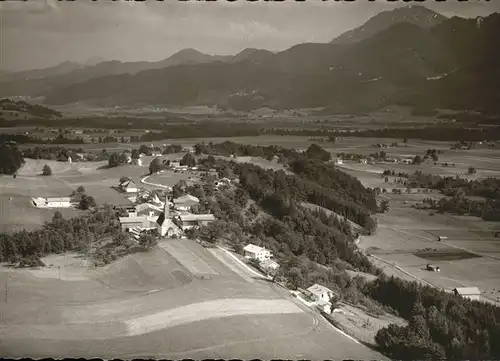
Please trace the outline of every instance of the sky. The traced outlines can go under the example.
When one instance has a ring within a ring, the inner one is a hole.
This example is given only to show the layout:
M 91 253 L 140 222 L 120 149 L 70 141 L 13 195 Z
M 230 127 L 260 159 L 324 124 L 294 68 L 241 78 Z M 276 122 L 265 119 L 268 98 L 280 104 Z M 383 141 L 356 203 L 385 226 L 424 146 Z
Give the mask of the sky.
M 389 2 L 385 0 L 345 2 L 330 0 L 315 0 L 274 2 L 238 0 L 231 2 L 227 0 L 205 1 L 188 0 L 183 2 L 176 0 L 134 2 L 123 0 L 83 0 L 67 1 L 45 0 L 9 0 L 0 2 L 0 69 L 14 71 L 52 66 L 65 61 L 84 63 L 90 58 L 97 57 L 109 60 L 134 61 L 155 61 L 164 59 L 183 48 L 193 48 L 208 54 L 234 54 L 246 48 L 260 48 L 278 52 L 301 42 L 328 42 L 345 31 L 357 27 L 379 12 L 408 4 L 403 2 Z M 443 2 L 428 0 L 422 4 L 446 16 L 477 17 L 500 11 L 500 0 L 472 0 L 465 2 L 450 0 Z

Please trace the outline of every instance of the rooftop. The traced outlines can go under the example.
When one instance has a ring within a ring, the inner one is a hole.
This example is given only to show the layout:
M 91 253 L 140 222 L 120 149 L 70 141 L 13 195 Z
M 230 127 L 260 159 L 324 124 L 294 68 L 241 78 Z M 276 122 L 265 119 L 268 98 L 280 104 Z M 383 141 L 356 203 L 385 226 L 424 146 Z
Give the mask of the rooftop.
M 199 199 L 196 197 L 189 194 L 187 194 L 185 195 L 180 197 L 173 200 L 174 205 L 175 204 L 184 203 L 199 203 Z
M 70 197 L 49 197 L 45 199 L 47 200 L 45 201 L 49 202 L 70 202 Z
M 319 284 L 314 284 L 314 285 L 308 288 L 307 290 L 312 293 L 316 295 L 321 295 L 325 293 L 332 293 L 333 295 L 333 291 L 332 291 L 326 287 Z
M 142 216 L 131 216 L 129 217 L 119 217 L 120 224 L 121 223 L 133 223 L 144 222 L 148 219 L 146 217 Z
M 481 293 L 478 287 L 457 287 L 459 288 L 455 288 L 452 290 L 456 292 L 460 295 L 477 295 L 481 294 Z
M 160 211 L 160 212 L 164 210 L 160 207 L 149 203 L 144 203 L 136 206 L 136 211 L 138 212 L 150 209 L 153 210 Z
M 184 215 L 179 215 L 179 217 L 182 222 L 195 221 L 209 221 L 214 220 L 216 219 L 214 215 L 212 214 L 182 214 Z
M 249 244 L 243 248 L 245 252 L 246 250 L 247 252 L 256 253 L 261 252 L 267 249 L 258 246 L 253 244 Z

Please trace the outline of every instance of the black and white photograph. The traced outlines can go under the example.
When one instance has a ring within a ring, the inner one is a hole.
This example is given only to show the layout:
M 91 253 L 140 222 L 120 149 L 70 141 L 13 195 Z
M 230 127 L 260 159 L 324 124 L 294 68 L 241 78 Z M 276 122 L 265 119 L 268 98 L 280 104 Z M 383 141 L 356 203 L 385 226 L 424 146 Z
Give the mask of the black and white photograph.
M 500 360 L 500 0 L 395 1 L 383 0 L 0 0 L 0 358 L 158 359 L 421 360 Z

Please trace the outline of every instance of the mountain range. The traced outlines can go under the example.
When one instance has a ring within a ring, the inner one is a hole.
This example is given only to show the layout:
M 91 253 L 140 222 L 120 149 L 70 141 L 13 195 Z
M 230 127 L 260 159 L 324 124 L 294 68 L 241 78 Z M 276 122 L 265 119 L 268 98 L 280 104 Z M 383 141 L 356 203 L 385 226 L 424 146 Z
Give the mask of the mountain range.
M 80 101 L 90 101 L 101 105 L 132 104 L 193 105 L 207 104 L 249 110 L 265 106 L 276 108 L 324 107 L 327 112 L 367 112 L 394 103 L 426 108 L 474 109 L 489 112 L 500 111 L 500 56 L 496 40 L 500 27 L 500 14 L 493 14 L 483 19 L 447 18 L 421 6 L 410 6 L 378 14 L 359 27 L 341 35 L 330 43 L 305 43 L 277 53 L 259 49 L 247 49 L 233 56 L 220 56 L 203 54 L 193 49 L 185 49 L 164 60 L 157 62 L 129 62 L 107 61 L 92 65 L 64 63 L 52 68 L 3 75 L 2 92 L 6 95 L 43 95 L 47 104 L 65 104 Z

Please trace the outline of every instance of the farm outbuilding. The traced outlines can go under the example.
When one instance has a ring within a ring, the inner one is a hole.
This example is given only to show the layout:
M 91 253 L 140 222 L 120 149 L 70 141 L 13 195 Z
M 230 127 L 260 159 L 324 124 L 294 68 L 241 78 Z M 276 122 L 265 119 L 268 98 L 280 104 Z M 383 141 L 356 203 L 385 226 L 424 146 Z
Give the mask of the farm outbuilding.
M 33 205 L 36 207 L 45 208 L 67 208 L 71 207 L 71 202 L 70 197 L 51 197 L 47 198 L 39 197 L 35 197 L 37 198 L 32 198 Z
M 451 291 L 456 295 L 458 295 L 471 300 L 479 300 L 480 298 L 481 293 L 478 287 L 458 287 L 460 288 L 455 288 Z

